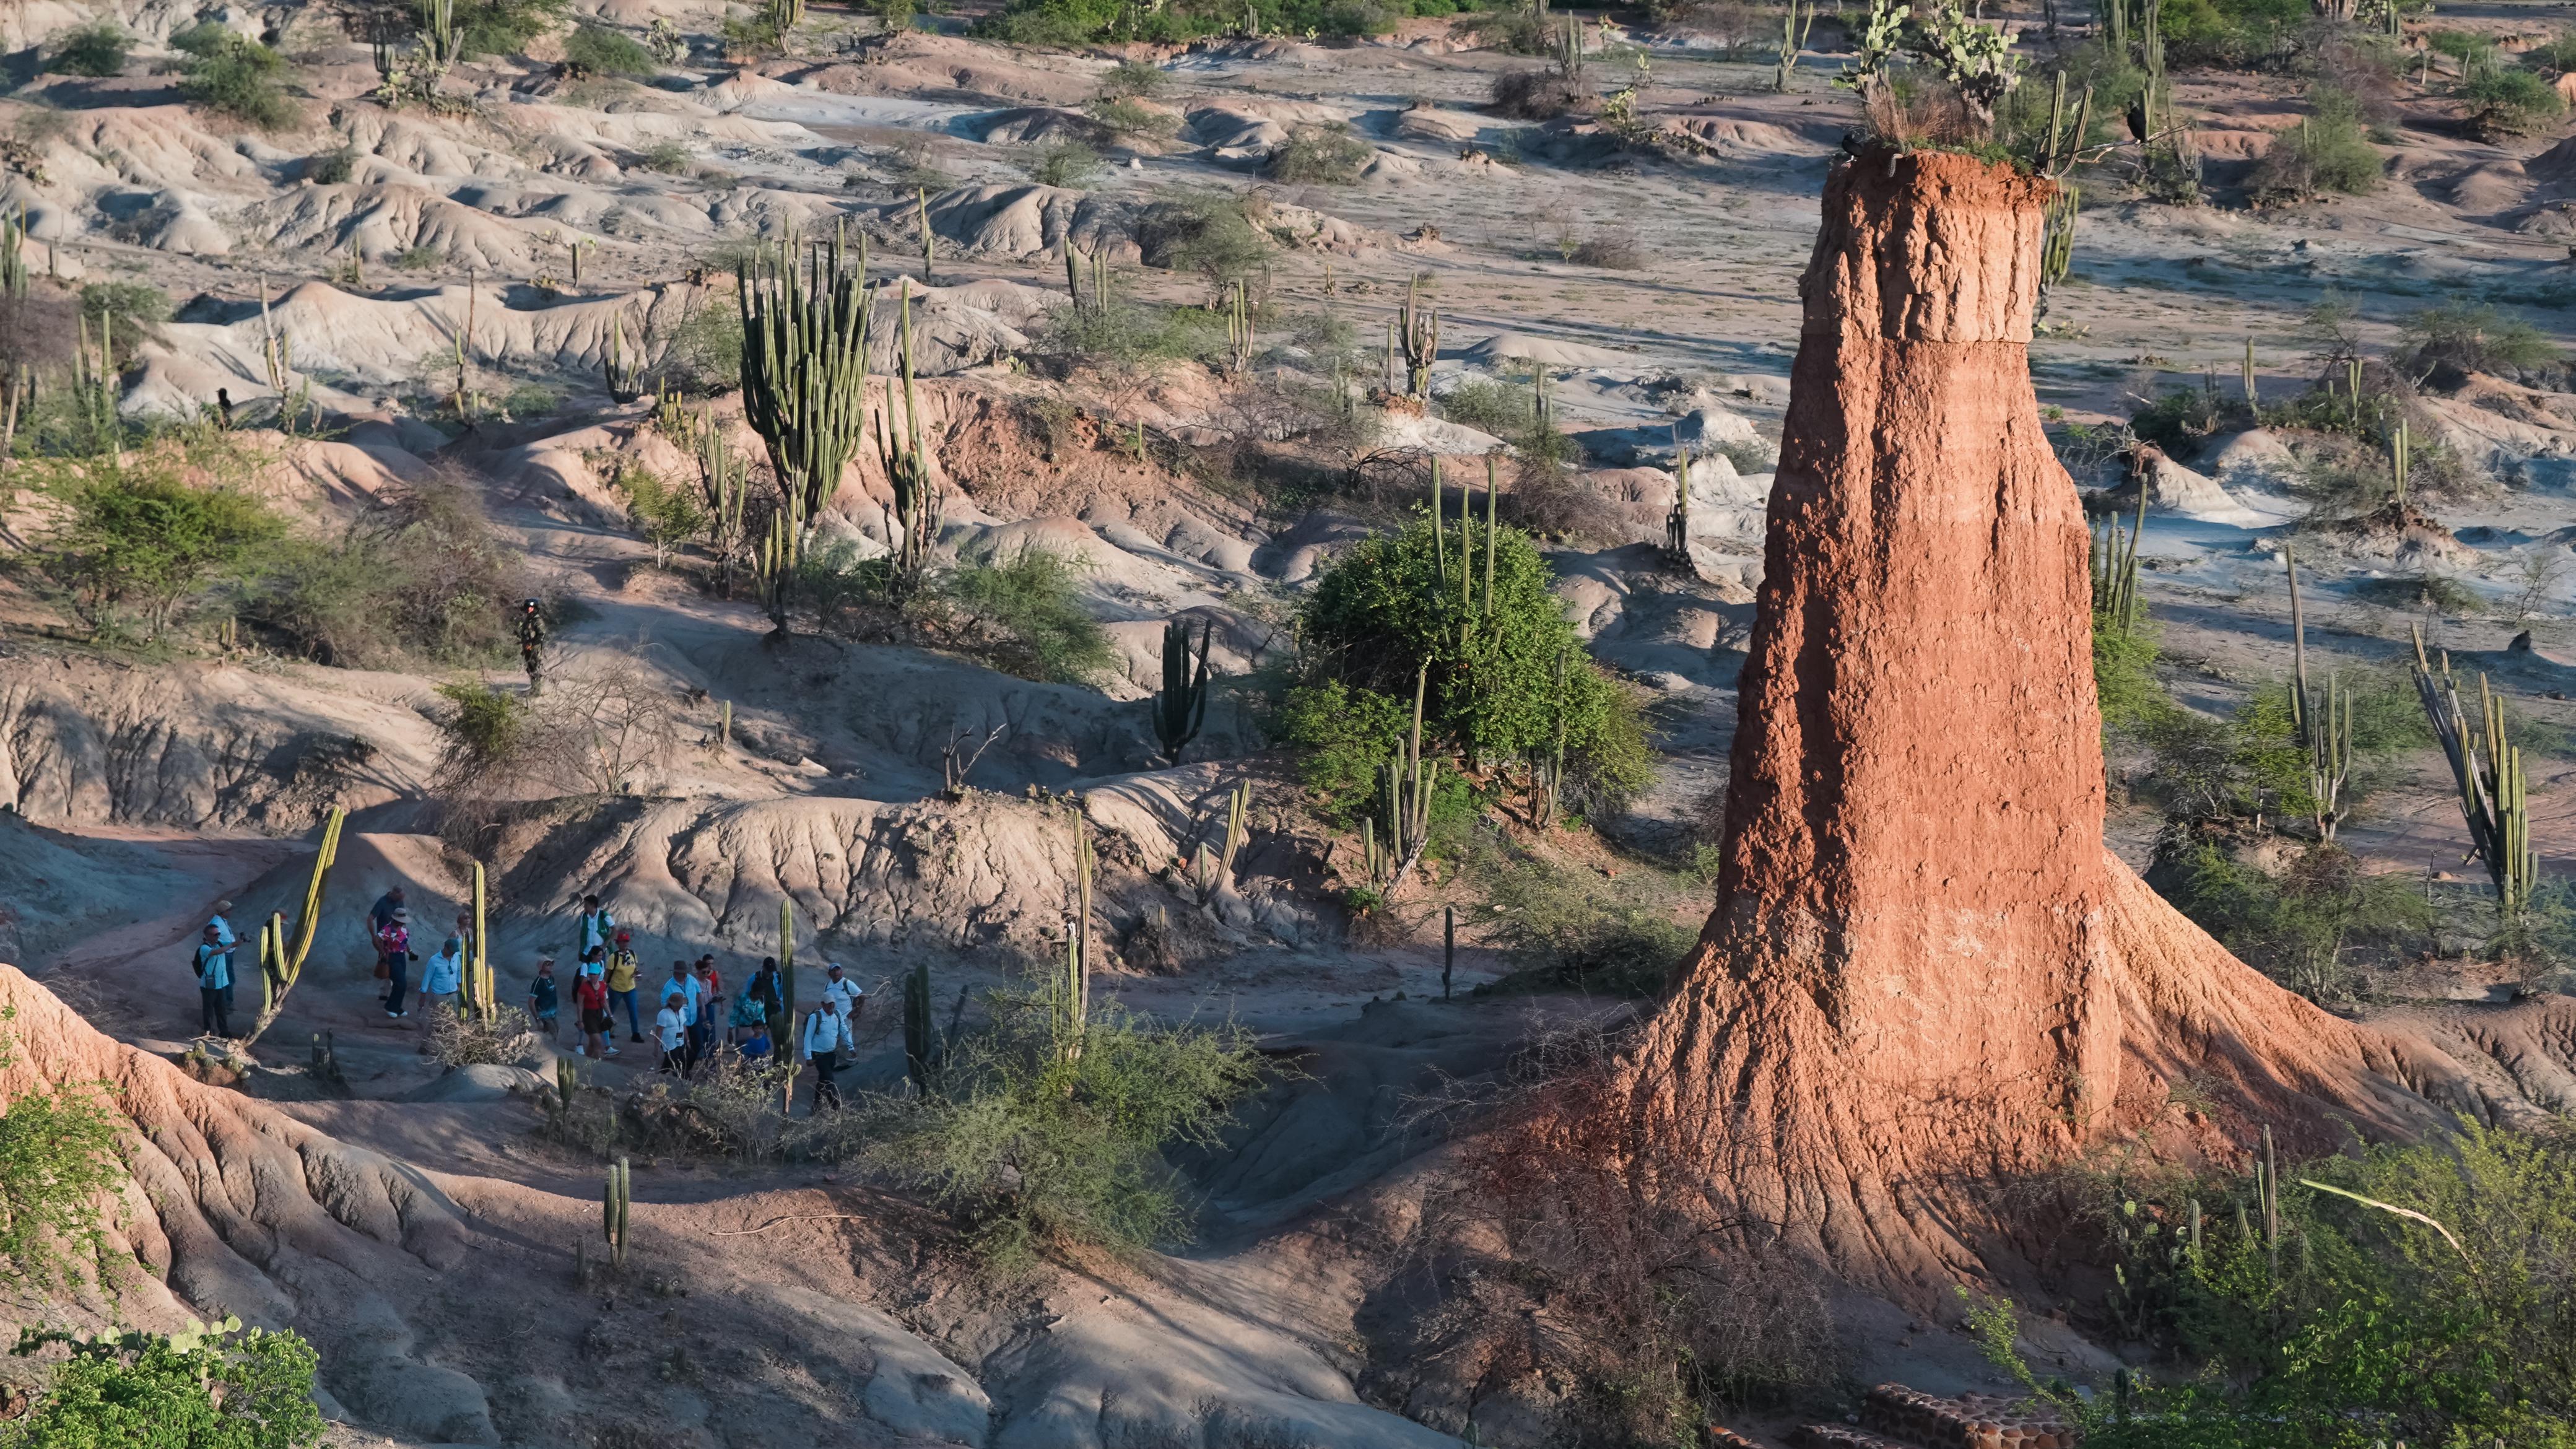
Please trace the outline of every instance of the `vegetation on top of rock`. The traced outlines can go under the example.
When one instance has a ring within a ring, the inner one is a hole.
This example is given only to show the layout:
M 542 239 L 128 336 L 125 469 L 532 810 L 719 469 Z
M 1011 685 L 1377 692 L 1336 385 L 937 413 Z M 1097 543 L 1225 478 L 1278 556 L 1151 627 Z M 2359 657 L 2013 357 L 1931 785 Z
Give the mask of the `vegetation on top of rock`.
M 286 59 L 271 48 L 228 31 L 209 36 L 203 33 L 212 27 L 202 25 L 183 35 L 195 41 L 180 84 L 181 93 L 190 101 L 220 116 L 265 130 L 283 129 L 297 123 L 299 112 L 284 90 Z
M 102 1083 L 81 1083 L 27 1091 L 8 1101 L 0 1119 L 0 1280 L 42 1298 L 80 1285 L 94 1276 L 103 1248 L 101 1207 L 127 1179 L 120 1151 L 120 1122 L 101 1098 Z M 0 1013 L 0 1069 L 11 1064 L 18 1043 L 6 1024 L 16 1012 Z
M 23 1416 L 0 1426 L 0 1449 L 306 1449 L 321 1442 L 325 1426 L 313 1393 L 319 1358 L 310 1344 L 294 1332 L 243 1328 L 235 1318 L 169 1335 L 128 1332 L 79 1337 L 28 1330 L 16 1351 L 29 1354 L 58 1341 L 71 1344 L 71 1356 L 53 1367 L 42 1393 Z

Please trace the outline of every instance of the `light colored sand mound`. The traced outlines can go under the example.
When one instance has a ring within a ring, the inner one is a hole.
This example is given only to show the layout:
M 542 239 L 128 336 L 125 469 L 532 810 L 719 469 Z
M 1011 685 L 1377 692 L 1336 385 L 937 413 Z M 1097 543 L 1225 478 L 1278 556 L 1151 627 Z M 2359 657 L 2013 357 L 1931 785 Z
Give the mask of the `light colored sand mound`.
M 1516 359 L 1563 367 L 1634 367 L 1635 359 L 1627 354 L 1571 342 L 1507 331 L 1495 334 L 1468 347 L 1459 356 L 1483 366 L 1506 359 Z

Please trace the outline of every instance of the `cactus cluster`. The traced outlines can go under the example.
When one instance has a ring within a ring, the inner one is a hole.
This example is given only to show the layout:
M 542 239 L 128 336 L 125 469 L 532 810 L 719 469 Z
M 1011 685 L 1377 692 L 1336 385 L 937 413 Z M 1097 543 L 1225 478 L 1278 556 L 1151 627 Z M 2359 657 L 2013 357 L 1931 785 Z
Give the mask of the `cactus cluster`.
M 2056 190 L 2045 205 L 2043 213 L 2043 239 L 2040 280 L 2043 289 L 2064 281 L 2071 267 L 2072 245 L 2080 204 L 2078 190 L 2072 182 L 2059 181 Z
M 643 359 L 640 354 L 631 360 L 625 355 L 624 308 L 619 308 L 612 313 L 606 348 L 603 357 L 603 380 L 605 389 L 613 402 L 620 404 L 632 403 L 642 396 Z
M 2414 628 L 2414 679 L 2425 711 L 2452 770 L 2457 795 L 2472 841 L 2471 856 L 2481 859 L 2498 893 L 2499 910 L 2509 922 L 2519 917 L 2538 878 L 2538 857 L 2530 842 L 2526 775 L 2519 748 L 2508 741 L 2503 699 L 2492 692 L 2483 673 L 2479 679 L 2480 711 L 2473 721 L 2464 708 L 2445 652 L 2437 674 L 2428 658 L 2420 627 Z
M 1783 19 L 1783 30 L 1774 79 L 1774 91 L 1785 93 L 1790 90 L 1792 77 L 1800 54 L 1807 43 L 1816 19 L 1816 7 L 1812 0 L 1802 6 L 1799 0 L 1789 0 Z M 1569 16 L 1569 34 L 1572 20 Z
M 2407 498 L 2410 478 L 2411 450 L 2411 427 L 2401 418 L 2391 428 L 2388 438 L 2388 446 L 2393 496 L 2402 506 Z
M 317 935 L 328 875 L 335 862 L 347 812 L 336 805 L 328 813 L 297 924 L 291 934 L 281 913 L 273 913 L 261 929 L 259 946 L 263 997 L 262 1010 L 244 1040 L 245 1048 L 255 1042 L 274 1022 L 309 957 Z
M 1069 925 L 1064 975 L 1051 995 L 1053 1038 L 1065 1063 L 1079 1060 L 1088 1023 L 1088 991 L 1091 966 L 1090 921 L 1093 906 L 1095 858 L 1088 827 L 1078 808 L 1072 816 L 1075 845 L 1077 882 L 1073 919 Z
M 1496 562 L 1499 552 L 1498 481 L 1493 458 L 1487 458 L 1486 516 L 1480 541 L 1472 511 L 1472 499 L 1462 494 L 1458 528 L 1459 550 L 1455 588 L 1458 648 L 1462 657 L 1470 652 L 1481 626 L 1493 613 Z M 1445 603 L 1451 597 L 1450 560 L 1447 547 L 1445 519 L 1445 490 L 1440 459 L 1432 459 L 1431 490 L 1436 596 Z
M 1095 319 L 1107 315 L 1111 299 L 1109 268 L 1105 253 L 1096 251 L 1087 255 L 1079 252 L 1069 234 L 1063 242 L 1068 293 L 1077 316 Z
M 2093 613 L 2123 635 L 2135 631 L 2140 606 L 2137 587 L 2140 548 L 2146 507 L 2146 488 L 2142 481 L 2134 524 L 2124 533 L 2116 516 L 2107 519 L 2095 533 L 2089 554 Z
M 911 592 L 923 576 L 942 527 L 945 499 L 922 443 L 916 397 L 908 290 L 900 298 L 900 375 L 906 422 L 901 437 L 890 435 L 883 410 L 875 418 L 877 449 L 894 500 L 886 522 L 894 565 L 893 583 L 899 595 Z
M 1204 723 L 1208 693 L 1213 620 L 1203 621 L 1196 648 L 1194 669 L 1187 622 L 1175 619 L 1167 622 L 1161 643 L 1162 685 L 1152 704 L 1153 723 L 1163 756 L 1177 766 L 1182 752 L 1198 735 Z
M 732 592 L 733 577 L 747 542 L 746 507 L 750 491 L 749 460 L 734 451 L 710 411 L 702 407 L 689 429 L 693 439 L 708 516 L 707 537 L 718 566 L 719 589 L 729 598 Z
M 780 511 L 763 546 L 762 574 L 770 589 L 773 620 L 785 630 L 788 598 L 807 523 L 828 503 L 863 432 L 872 296 L 865 284 L 866 242 L 863 235 L 853 259 L 838 231 L 831 242 L 810 246 L 800 275 L 797 239 L 791 234 L 780 248 L 761 246 L 737 268 L 738 299 L 744 337 L 740 376 L 747 422 L 762 438 L 782 495 Z
M 1256 309 L 1249 303 L 1247 284 L 1238 279 L 1230 285 L 1224 307 L 1228 333 L 1228 362 L 1230 373 L 1239 376 L 1249 369 L 1257 348 Z
M 2290 695 L 2293 721 L 2305 759 L 2314 821 L 2321 841 L 2334 841 L 2339 820 L 2340 793 L 2350 778 L 2353 754 L 2351 693 L 2331 670 L 2321 701 L 2310 689 L 2304 649 L 2304 613 L 2293 548 L 2284 547 L 2284 559 L 2290 589 L 2294 648 L 2294 674 Z
M 1427 841 L 1430 800 L 1437 783 L 1439 763 L 1423 757 L 1422 734 L 1429 665 L 1427 661 L 1418 671 L 1415 703 L 1409 735 L 1399 741 L 1397 758 L 1380 766 L 1378 778 L 1379 805 L 1388 825 L 1383 841 L 1375 834 L 1375 821 L 1363 819 L 1363 850 L 1368 877 L 1382 888 L 1393 887 L 1417 861 Z
M 1438 308 L 1424 304 L 1421 297 L 1421 280 L 1418 275 L 1409 283 L 1406 299 L 1397 317 L 1389 321 L 1389 373 L 1393 373 L 1393 360 L 1400 349 L 1404 361 L 1408 395 L 1420 399 L 1429 398 L 1429 373 L 1438 353 L 1439 317 Z
M 1228 792 L 1226 824 L 1221 853 L 1212 853 L 1204 841 L 1196 845 L 1189 862 L 1189 876 L 1202 904 L 1210 904 L 1233 881 L 1235 860 L 1248 834 L 1248 809 L 1252 785 L 1247 779 Z

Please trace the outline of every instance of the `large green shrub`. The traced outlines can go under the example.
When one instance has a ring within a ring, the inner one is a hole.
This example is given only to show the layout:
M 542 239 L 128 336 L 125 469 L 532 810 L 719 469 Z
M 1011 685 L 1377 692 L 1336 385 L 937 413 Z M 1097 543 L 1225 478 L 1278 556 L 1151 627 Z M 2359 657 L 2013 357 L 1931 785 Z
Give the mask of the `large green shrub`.
M 365 510 L 336 541 L 288 539 L 262 554 L 262 566 L 243 591 L 240 615 L 277 645 L 323 664 L 351 668 L 391 667 L 414 659 L 468 666 L 503 662 L 510 654 L 513 638 L 510 606 L 525 596 L 524 565 L 485 517 L 470 487 L 432 476 Z
M 2321 1003 L 2345 1002 L 2364 995 L 2361 964 L 2366 959 L 2392 965 L 2410 948 L 2427 944 L 2436 919 L 2412 873 L 2365 873 L 2358 858 L 2331 842 L 2309 846 L 2276 875 L 2240 861 L 2214 842 L 2184 837 L 2169 840 L 2155 871 L 2169 901 L 2238 957 L 2290 989 Z
M 120 75 L 131 49 L 131 38 L 112 22 L 102 20 L 66 31 L 57 40 L 43 68 L 52 73 L 102 78 Z
M 2278 200 L 2303 200 L 2325 192 L 2363 195 L 2377 189 L 2384 175 L 2385 161 L 2370 143 L 2357 100 L 2348 92 L 2317 84 L 2309 89 L 2312 114 L 2301 123 L 2279 132 L 2249 178 L 2248 188 L 2255 196 Z
M 2278 67 L 2295 55 L 2299 35 L 2308 27 L 2313 12 L 2305 0 L 2165 0 L 2161 10 L 2161 25 L 2169 66 Z
M 287 67 L 284 57 L 270 48 L 227 31 L 200 47 L 184 71 L 179 90 L 189 101 L 223 117 L 265 130 L 283 129 L 297 123 L 299 112 L 284 90 Z
M 1327 569 L 1301 616 L 1302 691 L 1339 686 L 1351 702 L 1365 695 L 1398 702 L 1409 717 L 1418 671 L 1427 664 L 1426 734 L 1433 743 L 1494 763 L 1550 751 L 1561 727 L 1572 775 L 1581 790 L 1615 798 L 1641 789 L 1650 774 L 1650 755 L 1635 707 L 1620 687 L 1593 665 L 1553 589 L 1554 570 L 1520 529 L 1500 528 L 1492 561 L 1492 607 L 1484 608 L 1483 557 L 1477 561 L 1479 605 L 1463 640 L 1461 533 L 1455 524 L 1444 531 L 1445 570 L 1427 517 L 1395 535 L 1366 539 Z M 1371 700 L 1359 707 L 1382 719 L 1384 705 Z M 1288 719 L 1296 718 L 1302 701 L 1292 692 Z
M 1208 282 L 1212 297 L 1235 282 L 1251 280 L 1267 266 L 1273 245 L 1247 212 L 1245 198 L 1210 191 L 1155 203 L 1138 220 L 1135 234 L 1145 262 L 1151 266 L 1198 273 Z
M 246 572 L 257 550 L 283 536 L 284 524 L 263 502 L 234 486 L 196 487 L 187 480 L 188 456 L 179 448 L 162 448 L 127 458 L 48 459 L 43 471 L 44 488 L 58 507 L 54 523 L 28 552 L 32 564 L 64 589 L 79 616 L 97 632 L 114 633 L 137 621 L 147 642 L 156 639 L 174 623 L 188 602 L 220 580 Z
M 1091 682 L 1113 665 L 1116 656 L 1104 630 L 1081 605 L 1077 564 L 1054 552 L 1031 546 L 1017 550 L 1007 557 L 966 563 L 937 577 L 918 607 L 924 624 L 945 642 L 1000 669 L 1029 679 L 1081 684 Z
M 1351 184 L 1357 182 L 1375 154 L 1369 144 L 1352 133 L 1346 123 L 1300 125 L 1292 129 L 1287 140 L 1271 152 L 1266 163 L 1267 174 L 1274 180 L 1291 183 Z
M 2407 341 L 2397 360 L 2411 372 L 2420 372 L 2431 366 L 2444 365 L 2466 372 L 2505 373 L 2519 369 L 2547 367 L 2563 356 L 2548 334 L 2526 321 L 2500 313 L 2491 305 L 2454 301 L 2412 313 L 2403 324 Z
M 236 1322 L 171 1336 L 130 1333 L 75 1344 L 73 1355 L 53 1368 L 44 1393 L 23 1418 L 0 1426 L 0 1449 L 303 1449 L 320 1443 L 325 1427 L 313 1394 L 318 1358 L 309 1343 L 292 1332 L 240 1329 Z M 26 1352 L 59 1335 L 30 1334 L 20 1347 Z
M 1195 1215 L 1165 1152 L 1214 1145 L 1238 1101 L 1259 1083 L 1264 1064 L 1250 1032 L 1235 1025 L 1162 1024 L 1110 1004 L 1094 1004 L 1076 1032 L 1061 981 L 1051 973 L 1049 985 L 1029 994 L 995 996 L 993 1024 L 950 1047 L 927 1095 L 881 1099 L 874 1108 L 884 1119 L 868 1150 L 873 1159 L 970 1221 L 978 1245 L 998 1266 L 1015 1267 L 1051 1244 L 1070 1243 L 1129 1249 L 1187 1240 Z
M 460 32 L 463 52 L 468 56 L 507 56 L 522 53 L 529 42 L 555 28 L 568 7 L 568 0 L 460 0 L 455 11 L 455 22 Z
M 652 54 L 640 43 L 625 34 L 594 23 L 584 22 L 564 41 L 564 63 L 577 74 L 638 76 L 653 74 L 659 67 Z
M 2539 131 L 2565 113 L 2567 104 L 2551 84 L 2529 70 L 2496 68 L 2477 72 L 2460 87 L 2459 94 L 2468 104 L 2472 121 L 2483 132 L 2491 136 L 2521 136 Z

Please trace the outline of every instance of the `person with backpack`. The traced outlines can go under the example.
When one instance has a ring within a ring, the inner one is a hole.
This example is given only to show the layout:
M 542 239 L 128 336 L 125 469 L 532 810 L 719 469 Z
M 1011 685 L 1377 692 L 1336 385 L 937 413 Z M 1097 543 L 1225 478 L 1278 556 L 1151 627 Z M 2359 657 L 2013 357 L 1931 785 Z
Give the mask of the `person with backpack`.
M 620 931 L 615 934 L 613 948 L 605 954 L 603 971 L 613 1007 L 622 1001 L 630 1026 L 630 1042 L 643 1042 L 638 1013 L 638 959 L 629 944 L 629 933 Z
M 613 938 L 622 943 L 624 936 L 617 932 L 617 925 L 613 913 L 601 907 L 597 895 L 585 895 L 582 899 L 583 908 L 576 920 L 576 954 L 586 960 L 591 949 L 608 947 Z
M 544 1032 L 549 1048 L 559 1043 L 559 1004 L 558 985 L 553 974 L 554 960 L 551 956 L 540 957 L 527 997 L 527 1009 L 531 1018 Z
M 746 1000 L 758 1002 L 763 1010 L 773 1043 L 785 1044 L 789 1023 L 787 1016 L 788 1005 L 782 998 L 782 981 L 776 958 L 765 956 L 743 993 Z
M 814 1065 L 816 1079 L 810 1115 L 819 1115 L 827 1101 L 836 1111 L 840 1104 L 835 1076 L 840 1064 L 840 1054 L 851 1046 L 846 1025 L 834 1000 L 827 998 L 808 1015 L 800 1041 L 800 1056 Z
M 607 1042 L 613 1030 L 613 1019 L 609 1010 L 609 996 L 604 979 L 595 962 L 582 965 L 577 975 L 574 991 L 579 1028 L 583 1044 L 576 1048 L 577 1053 L 597 1060 L 616 1055 L 616 1049 Z
M 230 1018 L 233 991 L 232 948 L 220 940 L 216 928 L 210 924 L 204 928 L 194 954 L 193 966 L 199 984 L 201 1003 L 201 1031 L 228 1038 L 233 1035 Z
M 376 979 L 388 979 L 388 962 L 383 939 L 405 907 L 405 889 L 398 884 L 391 887 L 375 902 L 368 915 L 368 935 L 377 952 Z

